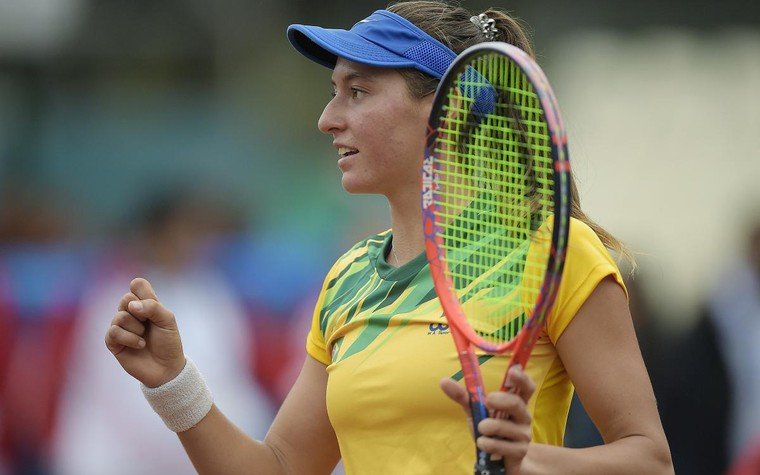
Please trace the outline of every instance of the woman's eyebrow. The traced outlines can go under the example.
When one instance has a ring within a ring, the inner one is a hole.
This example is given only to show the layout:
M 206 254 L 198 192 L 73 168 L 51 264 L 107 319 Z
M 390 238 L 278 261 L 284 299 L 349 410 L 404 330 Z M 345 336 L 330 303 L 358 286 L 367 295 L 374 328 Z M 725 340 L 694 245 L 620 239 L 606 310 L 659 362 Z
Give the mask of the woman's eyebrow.
M 356 71 L 352 71 L 338 78 L 338 81 L 347 82 L 356 79 L 363 79 L 363 80 L 372 82 L 376 79 L 373 75 L 369 75 Z M 331 84 L 333 85 L 337 84 L 335 78 L 331 78 Z

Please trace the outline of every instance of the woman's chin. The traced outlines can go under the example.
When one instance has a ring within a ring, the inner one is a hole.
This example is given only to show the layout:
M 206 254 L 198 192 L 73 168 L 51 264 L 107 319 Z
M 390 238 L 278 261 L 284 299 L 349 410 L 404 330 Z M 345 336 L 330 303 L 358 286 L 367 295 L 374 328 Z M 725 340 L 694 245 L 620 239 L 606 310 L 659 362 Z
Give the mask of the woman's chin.
M 342 186 L 346 192 L 354 194 L 367 194 L 376 193 L 376 191 L 369 187 L 367 183 L 363 183 L 347 174 L 343 174 L 341 181 Z

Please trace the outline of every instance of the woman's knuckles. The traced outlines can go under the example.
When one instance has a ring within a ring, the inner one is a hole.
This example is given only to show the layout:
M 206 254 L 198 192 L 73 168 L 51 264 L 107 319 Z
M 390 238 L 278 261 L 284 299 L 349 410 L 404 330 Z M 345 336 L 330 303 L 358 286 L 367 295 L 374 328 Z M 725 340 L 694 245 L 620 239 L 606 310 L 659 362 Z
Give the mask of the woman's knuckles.
M 510 413 L 521 408 L 525 403 L 520 396 L 510 392 L 499 391 L 489 394 L 487 397 L 487 403 L 490 409 L 495 410 L 504 411 Z

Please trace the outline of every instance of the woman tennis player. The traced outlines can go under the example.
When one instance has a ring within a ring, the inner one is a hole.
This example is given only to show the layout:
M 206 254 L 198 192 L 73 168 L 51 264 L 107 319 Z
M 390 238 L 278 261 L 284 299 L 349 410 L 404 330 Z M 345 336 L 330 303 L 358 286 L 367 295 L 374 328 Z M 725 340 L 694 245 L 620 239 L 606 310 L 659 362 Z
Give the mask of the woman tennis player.
M 393 229 L 365 239 L 346 252 L 329 271 L 317 303 L 306 344 L 308 355 L 298 378 L 264 441 L 250 439 L 222 414 L 194 363 L 184 354 L 175 316 L 162 305 L 148 281 L 135 278 L 105 336 L 106 345 L 128 373 L 140 381 L 146 398 L 170 429 L 176 432 L 199 473 L 254 473 L 279 474 L 330 473 L 341 457 L 348 474 L 472 474 L 474 442 L 462 408 L 468 405 L 456 352 L 433 287 L 425 256 L 420 203 L 420 173 L 428 118 L 436 85 L 457 54 L 473 44 L 490 40 L 509 42 L 531 54 L 532 48 L 518 21 L 493 8 L 480 15 L 435 0 L 393 4 L 344 30 L 292 24 L 287 37 L 300 54 L 331 69 L 333 94 L 318 122 L 319 129 L 333 138 L 344 188 L 351 193 L 374 193 L 387 197 Z M 478 447 L 503 458 L 508 473 L 651 474 L 673 473 L 668 446 L 661 426 L 651 385 L 637 345 L 621 275 L 606 248 L 625 252 L 619 243 L 582 213 L 574 193 L 570 239 L 563 279 L 554 307 L 525 372 L 516 366 L 507 376 L 515 393 L 495 392 L 486 397 L 489 408 L 508 417 L 481 421 Z M 562 448 L 563 433 L 574 386 L 606 444 L 586 449 Z M 481 357 L 481 368 L 487 388 L 499 387 L 507 356 Z

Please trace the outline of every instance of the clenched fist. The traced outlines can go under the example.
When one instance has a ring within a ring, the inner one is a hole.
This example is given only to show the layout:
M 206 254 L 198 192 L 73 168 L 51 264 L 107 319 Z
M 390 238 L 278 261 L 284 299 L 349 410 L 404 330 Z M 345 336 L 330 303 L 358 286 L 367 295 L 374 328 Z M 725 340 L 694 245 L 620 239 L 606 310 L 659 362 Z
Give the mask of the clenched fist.
M 117 312 L 105 336 L 105 344 L 127 373 L 149 387 L 157 387 L 171 380 L 181 372 L 185 364 L 185 358 L 175 316 L 160 303 L 150 283 L 143 278 L 136 278 L 130 284 L 130 291 L 123 296 L 119 303 Z

